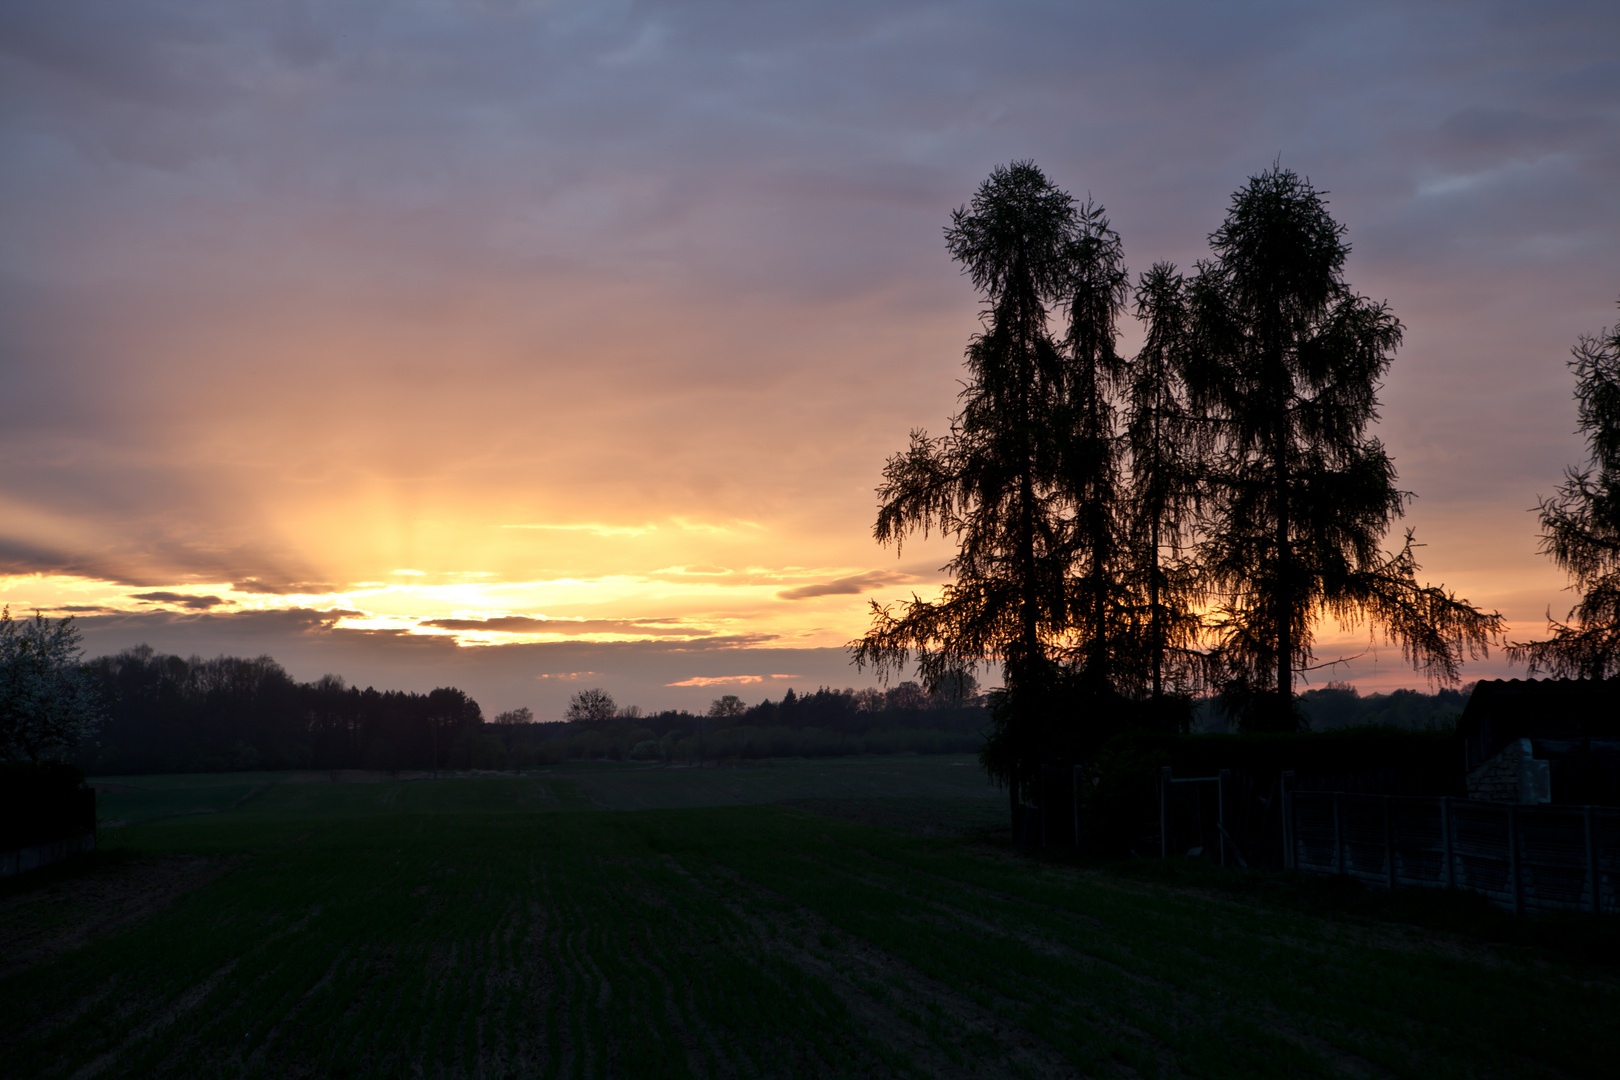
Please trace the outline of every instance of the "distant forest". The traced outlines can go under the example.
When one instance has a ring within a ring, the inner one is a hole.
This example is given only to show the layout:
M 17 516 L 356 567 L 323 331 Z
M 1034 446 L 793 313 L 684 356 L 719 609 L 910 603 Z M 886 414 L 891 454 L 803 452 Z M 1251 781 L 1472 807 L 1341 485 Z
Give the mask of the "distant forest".
M 296 682 L 273 658 L 187 658 L 159 653 L 144 645 L 84 665 L 100 689 L 107 716 L 97 737 L 81 745 L 78 763 L 90 775 L 302 768 L 432 768 L 448 765 L 484 723 L 479 705 L 455 687 L 424 694 L 355 688 L 333 675 L 308 683 Z
M 1457 719 L 1465 706 L 1474 684 L 1470 683 L 1456 689 L 1444 688 L 1432 694 L 1409 689 L 1363 695 L 1351 684 L 1331 681 L 1324 688 L 1305 691 L 1298 695 L 1300 710 L 1310 731 L 1324 731 L 1355 727 L 1379 726 L 1421 731 L 1454 731 Z M 1212 699 L 1206 699 L 1198 709 L 1198 729 L 1207 732 L 1227 732 L 1229 722 Z
M 81 747 L 78 764 L 90 775 L 209 771 L 311 769 L 520 769 L 575 759 L 702 761 L 791 756 L 841 756 L 850 754 L 976 752 L 981 748 L 989 719 L 983 696 L 970 684 L 954 697 L 927 694 L 913 681 L 886 689 L 822 689 L 747 705 L 732 694 L 716 700 L 705 715 L 676 709 L 644 714 L 636 707 L 619 709 L 599 690 L 595 715 L 535 723 L 527 709 L 486 718 L 477 702 L 452 686 L 425 694 L 352 687 L 336 675 L 299 683 L 270 657 L 181 658 L 142 646 L 86 664 L 106 703 L 106 720 L 97 738 Z M 1361 696 L 1353 686 L 1337 683 L 1301 694 L 1302 710 L 1314 730 L 1380 724 L 1420 730 L 1450 729 L 1466 700 L 1466 689 L 1427 694 L 1406 690 Z M 1225 730 L 1224 717 L 1213 707 L 1200 708 L 1201 730 Z

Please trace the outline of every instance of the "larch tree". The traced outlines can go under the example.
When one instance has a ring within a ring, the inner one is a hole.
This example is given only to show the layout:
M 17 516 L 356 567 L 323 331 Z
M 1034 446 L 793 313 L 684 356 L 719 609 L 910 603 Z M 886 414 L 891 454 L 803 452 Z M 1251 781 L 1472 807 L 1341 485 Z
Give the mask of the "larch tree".
M 1117 352 L 1118 324 L 1129 291 L 1121 241 L 1102 209 L 1088 199 L 1075 213 L 1077 235 L 1072 246 L 1065 351 L 1068 364 L 1061 426 L 1066 429 L 1062 477 L 1063 495 L 1072 508 L 1068 655 L 1078 677 L 1079 707 L 1091 710 L 1103 709 L 1133 686 L 1132 661 L 1137 658 L 1129 640 L 1131 603 L 1121 562 L 1125 549 L 1120 506 L 1123 480 L 1123 444 L 1118 432 L 1114 400 L 1127 375 L 1127 363 Z
M 1190 358 L 1188 286 L 1173 264 L 1158 263 L 1140 277 L 1134 296 L 1136 317 L 1145 325 L 1145 341 L 1131 364 L 1126 399 L 1130 484 L 1126 502 L 1129 577 L 1142 609 L 1138 632 L 1152 726 L 1181 726 L 1190 721 L 1190 695 L 1206 683 L 1207 656 L 1198 646 L 1203 624 L 1196 607 L 1204 598 L 1202 577 L 1189 551 L 1202 494 L 1210 445 L 1210 427 L 1189 413 L 1183 373 Z
M 1069 579 L 1073 517 L 1066 474 L 1071 428 L 1067 398 L 1073 379 L 1065 352 L 1050 330 L 1050 309 L 1069 297 L 1073 284 L 1072 257 L 1080 239 L 1073 198 L 1051 184 L 1031 161 L 996 168 L 968 205 L 955 211 L 945 234 L 949 251 L 984 299 L 980 330 L 966 349 L 967 380 L 948 434 L 935 438 L 915 429 L 907 450 L 890 458 L 884 469 L 874 536 L 898 549 L 907 535 L 935 531 L 956 541 L 958 551 L 943 569 L 952 578 L 935 601 L 917 597 L 896 606 L 873 605 L 873 626 L 851 645 L 854 661 L 885 675 L 914 663 L 930 692 L 980 663 L 1001 663 L 1004 683 L 982 759 L 991 775 L 1009 786 L 1014 807 L 1038 764 L 1058 674 L 1057 658 L 1071 622 Z
M 1419 586 L 1411 532 L 1400 552 L 1390 556 L 1381 545 L 1391 523 L 1403 513 L 1407 495 L 1396 488 L 1393 462 L 1367 426 L 1377 418 L 1377 386 L 1402 338 L 1402 326 L 1385 305 L 1357 296 L 1344 281 L 1345 229 L 1330 217 L 1321 193 L 1293 172 L 1275 165 L 1235 194 L 1225 222 L 1210 238 L 1214 259 L 1200 265 L 1193 283 L 1193 355 L 1188 371 L 1194 404 L 1212 419 L 1222 447 L 1212 492 L 1216 496 L 1201 550 L 1202 562 L 1223 599 L 1218 629 L 1229 672 L 1227 701 L 1241 708 L 1242 723 L 1250 729 L 1290 729 L 1298 725 L 1293 699 L 1296 674 L 1313 666 L 1315 629 L 1325 615 L 1348 627 L 1368 621 L 1432 678 L 1454 679 L 1465 652 L 1478 655 L 1500 631 L 1503 623 L 1438 587 Z
M 1543 671 L 1556 676 L 1600 679 L 1620 674 L 1620 325 L 1591 337 L 1581 336 L 1569 364 L 1575 373 L 1579 431 L 1585 435 L 1591 460 L 1584 469 L 1569 468 L 1557 495 L 1540 501 L 1541 550 L 1569 574 L 1580 598 L 1562 623 L 1548 616 L 1550 637 L 1542 642 L 1514 642 L 1509 651 L 1511 660 L 1528 664 L 1531 675 Z

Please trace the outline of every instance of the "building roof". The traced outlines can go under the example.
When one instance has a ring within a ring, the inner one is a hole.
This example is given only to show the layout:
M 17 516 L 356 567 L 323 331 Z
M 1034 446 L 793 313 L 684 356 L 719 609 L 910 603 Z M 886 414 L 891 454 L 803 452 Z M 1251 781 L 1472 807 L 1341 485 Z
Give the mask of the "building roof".
M 1575 679 L 1517 680 L 1485 680 L 1478 683 L 1457 723 L 1457 732 L 1466 742 L 1469 768 L 1491 757 L 1511 739 L 1530 737 L 1620 736 L 1620 679 L 1596 680 Z

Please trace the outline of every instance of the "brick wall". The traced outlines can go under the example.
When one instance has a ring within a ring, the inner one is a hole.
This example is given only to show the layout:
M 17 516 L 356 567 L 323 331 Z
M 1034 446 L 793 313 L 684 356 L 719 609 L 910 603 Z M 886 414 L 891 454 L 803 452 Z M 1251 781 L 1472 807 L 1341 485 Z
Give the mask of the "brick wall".
M 1466 779 L 1470 799 L 1510 803 L 1547 803 L 1551 801 L 1549 762 L 1534 758 L 1530 739 L 1523 738 L 1511 741 L 1493 757 L 1474 769 Z

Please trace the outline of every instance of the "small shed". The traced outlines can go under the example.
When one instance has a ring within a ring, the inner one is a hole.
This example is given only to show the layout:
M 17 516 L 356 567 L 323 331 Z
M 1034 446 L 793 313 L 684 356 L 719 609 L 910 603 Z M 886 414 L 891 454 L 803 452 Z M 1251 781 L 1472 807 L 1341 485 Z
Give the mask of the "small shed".
M 1464 746 L 1471 796 L 1506 801 L 1541 801 L 1578 805 L 1620 805 L 1620 680 L 1520 680 L 1482 680 L 1475 687 L 1456 727 Z M 1521 777 L 1519 791 L 1535 791 L 1537 795 L 1512 797 L 1497 781 L 1510 774 Z M 1531 784 L 1532 771 L 1539 777 Z

